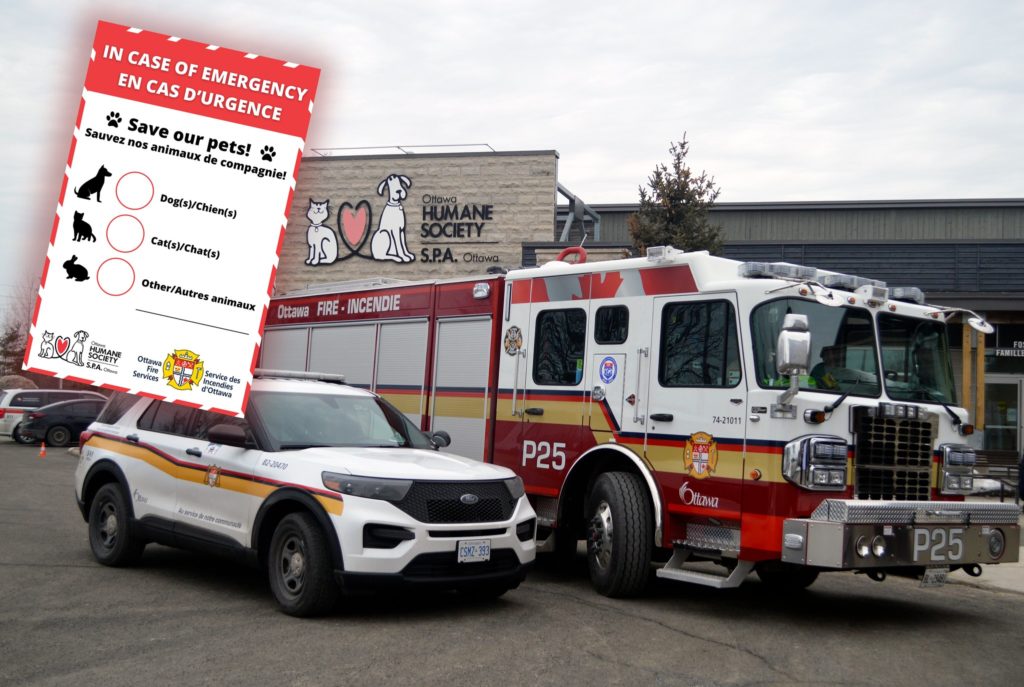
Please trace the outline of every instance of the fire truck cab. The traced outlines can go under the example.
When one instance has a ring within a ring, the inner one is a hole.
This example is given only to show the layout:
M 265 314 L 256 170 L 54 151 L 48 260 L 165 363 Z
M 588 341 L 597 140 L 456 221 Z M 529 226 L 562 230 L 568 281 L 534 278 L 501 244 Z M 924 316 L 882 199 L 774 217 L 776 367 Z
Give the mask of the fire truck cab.
M 738 586 L 752 570 L 767 584 L 804 588 L 822 571 L 856 570 L 881 581 L 887 573 L 918 576 L 927 584 L 941 584 L 952 569 L 979 575 L 981 564 L 1017 561 L 1019 548 L 1019 509 L 1012 504 L 969 501 L 974 460 L 967 412 L 956 404 L 946 322 L 961 312 L 925 304 L 921 291 L 786 263 L 746 263 L 659 246 L 642 258 L 589 263 L 556 260 L 536 268 L 444 282 L 323 287 L 315 293 L 290 294 L 271 301 L 262 365 L 341 373 L 390 399 L 426 431 L 447 430 L 453 438 L 449 450 L 510 467 L 522 476 L 537 514 L 542 548 L 570 556 L 584 539 L 593 586 L 602 594 L 627 597 L 644 589 L 653 559 L 667 560 L 657 576 L 718 587 Z M 989 326 L 971 313 L 970 326 Z M 694 562 L 718 563 L 713 572 Z

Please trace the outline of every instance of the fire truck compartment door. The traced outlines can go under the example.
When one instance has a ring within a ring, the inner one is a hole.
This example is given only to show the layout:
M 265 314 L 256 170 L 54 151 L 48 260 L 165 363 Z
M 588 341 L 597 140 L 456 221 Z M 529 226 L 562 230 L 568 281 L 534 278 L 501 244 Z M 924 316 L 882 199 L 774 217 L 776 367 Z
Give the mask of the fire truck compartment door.
M 650 350 L 648 403 L 645 412 L 647 457 L 657 471 L 676 478 L 661 481 L 672 495 L 666 495 L 667 503 L 685 511 L 696 509 L 708 517 L 714 509 L 723 517 L 738 516 L 743 472 L 746 392 L 742 377 L 740 333 L 734 294 L 723 293 L 695 296 L 672 296 L 655 299 Z

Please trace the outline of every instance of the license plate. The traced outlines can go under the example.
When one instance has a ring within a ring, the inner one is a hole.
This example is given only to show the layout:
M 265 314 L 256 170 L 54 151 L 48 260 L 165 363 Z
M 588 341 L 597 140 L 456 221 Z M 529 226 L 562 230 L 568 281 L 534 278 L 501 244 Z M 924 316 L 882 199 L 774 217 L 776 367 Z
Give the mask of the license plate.
M 457 542 L 457 563 L 485 562 L 490 560 L 491 547 L 489 538 L 479 540 L 461 540 Z
M 934 527 L 930 528 L 915 528 L 913 532 L 913 559 L 915 563 L 934 563 L 957 562 L 963 560 L 965 552 L 965 537 L 966 529 L 962 527 Z
M 944 566 L 940 567 L 927 567 L 921 581 L 920 587 L 938 587 L 943 586 L 949 573 L 949 567 Z

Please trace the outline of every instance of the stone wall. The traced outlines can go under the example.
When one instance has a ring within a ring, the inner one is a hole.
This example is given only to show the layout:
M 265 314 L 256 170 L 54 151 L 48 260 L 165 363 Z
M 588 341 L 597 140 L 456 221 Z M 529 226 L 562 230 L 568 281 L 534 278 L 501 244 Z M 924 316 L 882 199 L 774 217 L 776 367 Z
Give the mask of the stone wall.
M 521 261 L 521 243 L 551 240 L 555 214 L 558 154 L 554 151 L 428 154 L 345 157 L 312 157 L 303 159 L 281 252 L 275 291 L 280 294 L 324 283 L 380 277 L 409 280 L 456 277 L 483 273 L 491 266 L 516 267 Z M 405 197 L 389 207 L 388 178 L 392 188 L 405 190 Z M 404 214 L 406 251 L 397 226 Z M 328 201 L 326 210 L 310 203 Z

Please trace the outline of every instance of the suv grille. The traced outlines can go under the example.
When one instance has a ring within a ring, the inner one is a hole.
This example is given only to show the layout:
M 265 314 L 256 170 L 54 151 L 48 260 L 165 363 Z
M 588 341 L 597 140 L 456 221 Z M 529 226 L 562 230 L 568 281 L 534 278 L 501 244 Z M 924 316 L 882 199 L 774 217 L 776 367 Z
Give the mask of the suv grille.
M 935 428 L 931 421 L 874 417 L 874 409 L 863 408 L 855 411 L 855 494 L 858 499 L 924 501 L 930 498 L 932 447 Z
M 515 552 L 509 549 L 497 549 L 491 551 L 491 560 L 484 562 L 466 563 L 458 564 L 455 551 L 422 554 L 413 559 L 401 573 L 407 578 L 426 578 L 432 580 L 443 578 L 469 577 L 490 573 L 495 574 L 514 571 L 521 565 Z
M 515 503 L 505 483 L 501 481 L 486 482 L 415 482 L 404 499 L 394 505 L 418 521 L 426 523 L 471 523 L 504 521 L 511 517 Z M 464 494 L 474 494 L 479 500 L 472 504 L 463 503 L 460 499 Z

